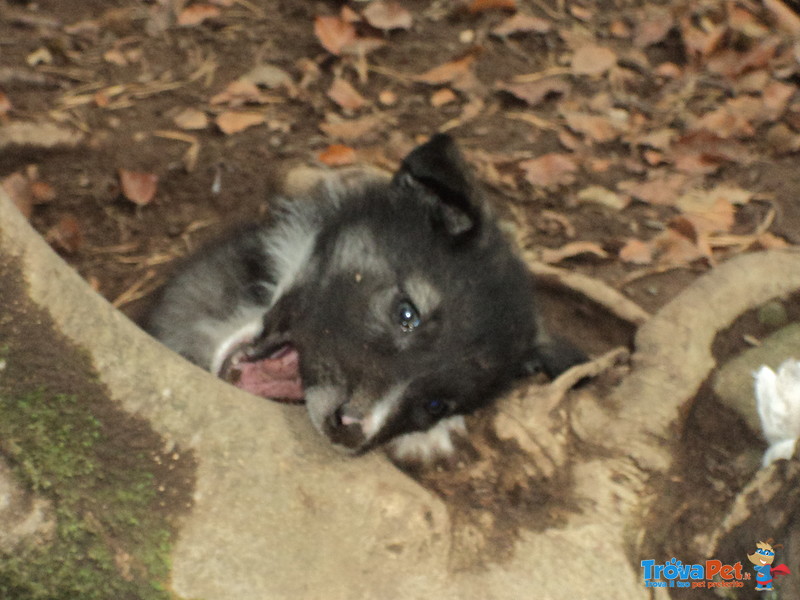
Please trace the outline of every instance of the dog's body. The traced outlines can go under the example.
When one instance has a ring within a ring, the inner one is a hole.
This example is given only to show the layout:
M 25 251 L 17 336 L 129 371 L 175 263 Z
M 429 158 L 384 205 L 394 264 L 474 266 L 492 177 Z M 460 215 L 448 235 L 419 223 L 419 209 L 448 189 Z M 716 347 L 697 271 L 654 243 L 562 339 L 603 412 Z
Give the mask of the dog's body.
M 580 353 L 554 342 L 542 331 L 534 304 L 532 278 L 490 216 L 451 139 L 440 135 L 411 152 L 391 181 L 372 180 L 355 190 L 329 183 L 320 185 L 311 198 L 285 201 L 272 225 L 248 227 L 193 257 L 165 288 L 145 322 L 145 329 L 188 359 L 222 377 L 239 376 L 239 386 L 265 396 L 304 397 L 313 425 L 335 444 L 360 453 L 387 441 L 397 460 L 431 459 L 453 451 L 449 431 L 463 429 L 463 415 L 490 401 L 519 377 L 541 367 L 553 376 L 581 359 Z M 288 377 L 281 382 L 257 380 L 263 373 L 284 367 L 298 359 L 303 390 Z

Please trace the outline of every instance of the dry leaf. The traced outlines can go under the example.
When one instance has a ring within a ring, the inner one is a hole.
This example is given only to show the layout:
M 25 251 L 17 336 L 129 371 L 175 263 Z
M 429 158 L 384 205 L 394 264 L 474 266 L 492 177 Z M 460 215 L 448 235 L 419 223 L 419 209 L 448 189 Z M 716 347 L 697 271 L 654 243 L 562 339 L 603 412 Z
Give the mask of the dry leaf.
M 362 58 L 371 52 L 386 45 L 387 41 L 379 38 L 361 38 L 359 37 L 349 43 L 345 44 L 341 47 L 341 54 L 345 56 L 353 56 Z
M 330 166 L 342 166 L 352 164 L 356 161 L 356 151 L 351 147 L 340 144 L 331 145 L 318 155 L 318 159 L 324 164 Z
M 58 223 L 45 233 L 45 239 L 49 242 L 56 245 L 69 254 L 74 254 L 80 249 L 84 241 L 84 237 L 81 225 L 77 218 L 73 215 L 69 214 L 65 214 L 59 219 Z
M 264 124 L 265 118 L 264 113 L 253 112 L 226 111 L 217 116 L 216 123 L 220 130 L 227 135 L 229 135 L 243 131 L 251 127 Z
M 509 10 L 511 11 L 516 10 L 516 0 L 473 0 L 467 9 L 469 13 L 473 14 L 491 10 Z
M 240 78 L 240 80 L 247 81 L 256 85 L 265 87 L 271 89 L 284 88 L 290 91 L 294 89 L 295 85 L 293 80 L 289 73 L 277 66 L 268 63 L 264 63 L 256 66 Z
M 524 171 L 526 180 L 535 187 L 541 187 L 547 189 L 553 189 L 573 183 L 578 167 L 573 157 L 567 154 L 551 153 L 537 158 L 521 161 L 518 166 Z
M 315 34 L 320 43 L 326 50 L 335 55 L 339 56 L 346 45 L 351 44 L 357 39 L 355 27 L 351 24 L 338 17 L 332 16 L 319 16 L 315 18 L 314 29 Z
M 674 18 L 667 12 L 655 12 L 647 13 L 646 19 L 636 25 L 633 43 L 637 48 L 644 48 L 664 41 L 669 33 L 675 26 Z
M 364 17 L 371 26 L 381 30 L 404 29 L 409 29 L 412 25 L 412 17 L 411 13 L 396 2 L 380 0 L 373 0 L 362 13 Z
M 766 109 L 765 116 L 767 120 L 777 120 L 784 112 L 789 101 L 797 90 L 796 86 L 783 83 L 779 81 L 772 81 L 763 89 L 762 96 L 764 108 Z
M 669 174 L 659 173 L 649 180 L 644 182 L 634 181 L 622 181 L 616 187 L 637 200 L 651 204 L 672 206 L 683 191 L 689 178 L 682 174 Z
M 439 85 L 452 83 L 471 73 L 470 68 L 477 57 L 476 53 L 472 52 L 460 58 L 437 66 L 416 77 L 416 80 L 431 85 Z
M 492 34 L 503 37 L 519 33 L 548 33 L 552 28 L 552 23 L 547 20 L 522 13 L 518 13 L 503 21 L 491 31 Z
M 340 16 L 342 20 L 351 23 L 356 23 L 361 21 L 362 19 L 360 15 L 346 5 L 343 5 L 340 11 Z
M 130 171 L 125 169 L 119 169 L 118 171 L 122 193 L 125 198 L 138 205 L 143 206 L 149 204 L 153 199 L 157 191 L 158 175 L 151 173 Z
M 320 129 L 330 137 L 346 141 L 353 141 L 362 138 L 380 128 L 383 124 L 383 120 L 381 116 L 376 114 L 371 114 L 355 119 L 344 119 L 336 118 L 335 115 L 329 115 L 326 121 L 320 124 Z
M 177 24 L 180 26 L 195 26 L 210 18 L 216 18 L 221 14 L 221 10 L 217 7 L 209 4 L 195 4 L 183 9 L 177 17 Z
M 362 107 L 366 104 L 366 100 L 350 83 L 345 80 L 340 78 L 336 78 L 327 93 L 328 97 L 341 107 L 347 110 L 356 110 Z
M 653 263 L 653 249 L 650 244 L 634 238 L 630 238 L 620 250 L 618 256 L 624 262 L 639 265 L 647 265 Z
M 203 111 L 189 107 L 185 109 L 174 118 L 175 124 L 180 128 L 186 130 L 198 130 L 205 129 L 208 125 L 209 120 L 207 116 Z
M 578 112 L 565 112 L 563 115 L 567 125 L 572 131 L 582 134 L 595 142 L 602 143 L 610 142 L 619 137 L 619 133 L 614 125 L 609 118 L 601 116 Z
M 53 201 L 56 197 L 56 191 L 51 185 L 42 181 L 31 181 L 30 186 L 30 191 L 33 198 L 34 204 L 41 204 Z
M 4 92 L 0 91 L 0 118 L 5 117 L 13 108 L 10 100 Z
M 580 75 L 598 76 L 603 74 L 616 64 L 617 56 L 613 50 L 602 46 L 594 45 L 587 45 L 578 49 L 573 55 L 571 65 L 572 70 L 575 74 Z
M 586 254 L 590 254 L 599 258 L 606 258 L 609 256 L 602 247 L 597 243 L 586 241 L 578 241 L 568 243 L 559 248 L 553 249 L 545 248 L 540 251 L 540 257 L 543 263 L 554 264 L 566 259 Z
M 442 88 L 433 93 L 430 98 L 430 102 L 432 106 L 437 108 L 449 103 L 457 101 L 457 95 L 449 88 Z
M 563 78 L 557 77 L 548 77 L 536 81 L 524 83 L 500 83 L 495 86 L 498 90 L 506 92 L 523 101 L 532 106 L 536 106 L 549 97 L 555 95 L 567 95 L 571 89 L 571 84 Z
M 213 96 L 209 101 L 213 105 L 226 104 L 232 108 L 240 107 L 246 104 L 264 104 L 282 102 L 282 99 L 262 92 L 254 82 L 243 77 L 233 81 L 221 92 Z
M 593 185 L 579 191 L 577 197 L 580 202 L 589 202 L 606 206 L 615 210 L 620 210 L 624 208 L 630 203 L 629 199 L 622 196 L 613 191 L 598 185 Z
M 672 228 L 668 228 L 652 240 L 651 244 L 657 256 L 657 263 L 661 266 L 683 266 L 688 265 L 700 259 L 709 259 L 712 257 L 708 248 L 704 249 L 682 234 L 678 231 Z

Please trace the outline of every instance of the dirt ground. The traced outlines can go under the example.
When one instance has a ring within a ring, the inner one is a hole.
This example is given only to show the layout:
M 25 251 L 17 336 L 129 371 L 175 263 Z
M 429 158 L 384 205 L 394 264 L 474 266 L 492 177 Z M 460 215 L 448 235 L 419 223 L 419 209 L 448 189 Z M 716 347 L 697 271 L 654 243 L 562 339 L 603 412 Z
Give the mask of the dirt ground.
M 800 243 L 800 206 L 795 196 L 800 180 L 800 93 L 800 47 L 794 41 L 800 22 L 791 2 L 648 2 L 625 0 L 459 2 L 411 0 L 392 10 L 379 1 L 216 0 L 206 3 L 175 0 L 0 0 L 0 177 L 11 195 L 58 252 L 105 297 L 134 318 L 148 294 L 164 281 L 171 262 L 230 224 L 263 216 L 284 172 L 297 165 L 367 163 L 392 169 L 415 143 L 442 129 L 454 135 L 530 259 L 587 275 L 614 287 L 648 311 L 656 311 L 700 275 L 736 253 Z M 595 353 L 632 341 L 633 327 L 547 284 L 541 293 L 552 327 Z M 728 430 L 738 431 L 752 448 L 759 445 L 730 414 L 721 416 L 730 427 L 685 432 L 686 440 L 732 451 Z M 730 355 L 745 346 L 741 336 L 763 334 L 752 320 L 738 325 L 723 354 Z M 716 512 L 748 473 L 735 472 L 706 508 Z M 23 122 L 33 127 L 14 136 L 7 133 Z M 57 124 L 57 134 L 42 125 Z

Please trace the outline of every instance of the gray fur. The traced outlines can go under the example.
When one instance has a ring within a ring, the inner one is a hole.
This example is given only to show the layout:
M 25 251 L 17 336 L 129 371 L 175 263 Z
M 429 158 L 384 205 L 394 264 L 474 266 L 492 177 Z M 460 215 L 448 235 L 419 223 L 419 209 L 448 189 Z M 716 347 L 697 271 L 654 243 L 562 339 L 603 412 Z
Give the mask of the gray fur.
M 554 374 L 581 359 L 581 353 L 564 350 L 543 332 L 534 304 L 532 279 L 506 238 L 501 234 L 452 141 L 441 134 L 412 152 L 392 181 L 371 180 L 356 190 L 325 181 L 310 197 L 285 202 L 271 225 L 249 227 L 198 254 L 180 269 L 162 293 L 145 323 L 146 329 L 176 351 L 208 370 L 217 371 L 230 349 L 253 337 L 252 352 L 269 352 L 276 344 L 290 342 L 299 352 L 307 406 L 313 425 L 333 443 L 357 453 L 388 441 L 400 460 L 432 460 L 453 450 L 450 433 L 463 431 L 462 415 L 484 405 L 537 364 Z

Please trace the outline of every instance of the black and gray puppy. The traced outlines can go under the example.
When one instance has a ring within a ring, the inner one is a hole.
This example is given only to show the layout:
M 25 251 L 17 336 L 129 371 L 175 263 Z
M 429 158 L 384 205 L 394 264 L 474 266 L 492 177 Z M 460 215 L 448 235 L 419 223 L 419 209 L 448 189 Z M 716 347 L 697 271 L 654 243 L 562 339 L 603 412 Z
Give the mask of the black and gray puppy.
M 535 306 L 532 278 L 497 225 L 450 137 L 439 134 L 411 152 L 392 179 L 375 178 L 356 188 L 324 182 L 307 198 L 284 200 L 271 224 L 246 228 L 200 252 L 179 270 L 157 299 L 144 324 L 150 333 L 196 364 L 259 395 L 305 401 L 313 425 L 334 444 L 359 454 L 385 442 L 396 461 L 428 461 L 453 453 L 452 431 L 464 431 L 463 415 L 491 401 L 520 377 L 542 368 L 552 377 L 583 358 L 581 353 L 552 339 L 543 330 Z

